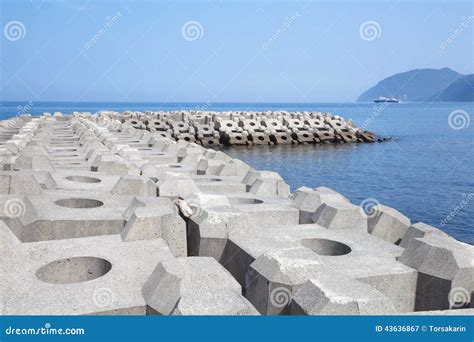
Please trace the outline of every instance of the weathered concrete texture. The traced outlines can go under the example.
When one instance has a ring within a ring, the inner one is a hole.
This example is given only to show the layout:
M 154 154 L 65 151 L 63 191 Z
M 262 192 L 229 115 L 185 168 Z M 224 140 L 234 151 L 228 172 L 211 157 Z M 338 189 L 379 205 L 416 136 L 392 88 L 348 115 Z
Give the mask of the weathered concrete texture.
M 178 258 L 160 263 L 147 281 L 143 288 L 143 293 L 147 303 L 154 312 L 161 315 L 176 314 L 209 315 L 228 314 L 256 314 L 255 310 L 246 299 L 241 296 L 241 287 L 225 269 L 214 258 L 204 258 Z
M 350 203 L 342 201 L 339 202 L 335 201 L 329 201 L 322 204 L 315 212 L 312 217 L 313 222 L 332 230 L 336 230 L 357 229 L 366 233 L 368 228 L 367 229 L 368 222 L 367 217 L 363 212 L 360 207 Z
M 311 279 L 299 288 L 293 296 L 291 306 L 291 314 L 296 315 L 372 315 L 395 314 L 397 311 L 391 301 L 385 296 L 370 286 L 355 280 L 337 274 L 333 274 L 328 270 L 322 273 L 315 279 Z
M 187 247 L 186 240 L 186 226 L 184 221 L 181 217 L 177 215 L 177 210 L 175 206 L 164 206 L 160 207 L 140 207 L 135 210 L 123 229 L 121 233 L 122 239 L 126 241 L 144 240 L 160 238 L 164 239 L 175 256 L 186 256 Z
M 426 224 L 422 222 L 418 222 L 418 223 L 411 225 L 408 229 L 401 241 L 399 245 L 404 248 L 406 248 L 411 240 L 415 238 L 419 238 L 423 237 L 427 234 L 435 234 L 444 236 L 448 235 L 439 229 Z
M 155 184 L 152 180 L 137 176 L 122 176 L 118 181 L 114 187 L 111 192 L 115 195 L 128 195 L 151 196 L 156 196 L 157 192 L 157 188 Z
M 23 116 L 0 122 L 0 314 L 63 314 L 264 315 L 382 314 L 411 313 L 415 310 L 443 310 L 442 314 L 473 306 L 473 247 L 456 241 L 438 229 L 421 223 L 411 225 L 410 220 L 394 209 L 380 205 L 369 215 L 342 195 L 328 188 L 300 188 L 292 195 L 288 185 L 277 173 L 257 170 L 223 152 L 204 148 L 224 143 L 237 144 L 312 143 L 370 141 L 376 138 L 357 129 L 340 117 L 322 113 L 256 112 L 179 112 L 108 112 L 98 115 L 76 112 L 70 115 Z
M 262 312 L 274 314 L 287 313 L 281 308 L 270 307 L 268 299 L 262 303 L 263 298 L 269 298 L 273 288 L 284 286 L 291 292 L 309 278 L 313 268 L 317 270 L 321 267 L 357 280 L 372 286 L 392 301 L 398 311 L 412 311 L 415 306 L 416 282 L 417 272 L 394 259 L 402 254 L 404 249 L 357 230 L 332 231 L 317 225 L 308 225 L 286 226 L 252 229 L 231 235 L 230 242 L 226 247 L 225 257 L 221 261 L 226 267 L 246 288 L 246 294 L 253 304 Z M 295 278 L 292 267 L 305 276 L 301 279 Z M 272 262 L 264 260 L 276 260 Z M 273 268 L 273 264 L 279 267 Z
M 416 310 L 433 310 L 464 307 L 468 307 L 471 300 L 471 294 L 474 290 L 474 250 L 472 246 L 456 241 L 450 237 L 438 234 L 427 234 L 423 237 L 411 239 L 404 252 L 400 257 L 399 261 L 410 267 L 418 271 L 416 306 Z
M 314 190 L 306 187 L 300 187 L 293 195 L 293 203 L 295 207 L 299 209 L 300 213 L 299 223 L 302 224 L 309 223 L 313 223 L 313 216 L 319 207 L 324 203 L 342 203 L 349 203 L 349 200 L 340 194 L 331 189 L 324 187 L 319 187 Z
M 410 220 L 405 216 L 396 210 L 387 206 L 379 204 L 373 208 L 373 212 L 368 219 L 368 231 L 372 234 L 392 243 L 399 244 L 410 226 Z
M 290 206 L 289 200 L 280 200 L 276 198 L 268 197 L 253 196 L 245 194 L 228 194 L 228 200 L 231 206 L 220 206 L 204 208 L 200 208 L 188 221 L 188 255 L 211 256 L 220 260 L 226 244 L 228 236 L 230 231 L 237 231 L 244 228 L 257 225 L 261 227 L 270 227 L 283 224 L 298 224 L 298 211 Z
M 198 295 L 182 297 L 170 315 L 259 315 L 258 311 L 250 304 L 246 298 L 236 291 L 232 289 L 220 289 L 210 292 L 198 293 Z
M 2 258 L 1 279 L 1 291 L 0 312 L 4 315 L 70 315 L 101 314 L 144 315 L 146 311 L 146 304 L 141 294 L 141 288 L 155 267 L 156 263 L 173 257 L 166 243 L 161 239 L 138 241 L 123 243 L 119 235 L 113 235 L 23 244 L 14 237 L 5 225 L 0 225 L 1 244 L 6 243 L 10 254 L 6 259 Z

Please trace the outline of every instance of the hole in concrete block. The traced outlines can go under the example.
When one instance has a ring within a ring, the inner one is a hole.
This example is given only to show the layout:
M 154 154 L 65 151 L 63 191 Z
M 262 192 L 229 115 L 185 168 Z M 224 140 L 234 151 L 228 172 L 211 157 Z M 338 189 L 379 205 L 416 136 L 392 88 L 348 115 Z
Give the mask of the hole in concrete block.
M 101 179 L 93 177 L 83 176 L 69 176 L 65 178 L 70 181 L 82 183 L 97 183 L 101 182 Z
M 102 206 L 104 203 L 101 201 L 93 199 L 79 198 L 69 198 L 65 199 L 62 199 L 55 202 L 56 205 L 68 208 L 78 208 L 82 209 L 89 208 L 96 208 Z
M 36 276 L 40 281 L 53 284 L 70 284 L 79 283 L 92 280 L 103 276 L 111 270 L 112 264 L 105 259 L 93 257 L 75 257 L 55 261 L 43 266 L 36 272 Z
M 180 165 L 170 165 L 167 167 L 172 168 L 182 168 L 182 166 Z
M 243 204 L 260 204 L 264 203 L 263 201 L 258 199 L 252 198 L 229 198 L 230 203 L 236 205 Z
M 314 239 L 306 239 L 301 241 L 301 245 L 307 248 L 320 255 L 337 256 L 349 254 L 353 250 L 347 245 L 337 241 L 326 239 L 312 238 Z

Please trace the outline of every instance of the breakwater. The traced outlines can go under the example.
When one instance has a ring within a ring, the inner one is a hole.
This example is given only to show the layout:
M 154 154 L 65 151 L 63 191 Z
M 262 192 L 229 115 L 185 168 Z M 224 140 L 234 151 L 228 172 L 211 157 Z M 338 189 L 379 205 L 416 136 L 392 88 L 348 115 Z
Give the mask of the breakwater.
M 361 128 L 355 127 L 351 120 L 346 121 L 342 116 L 319 112 L 289 112 L 285 111 L 251 112 L 230 111 L 226 112 L 196 111 L 161 111 L 157 112 L 101 112 L 98 121 L 106 124 L 111 120 L 117 120 L 124 124 L 128 124 L 137 129 L 144 129 L 172 139 L 194 142 L 206 147 L 217 147 L 221 145 L 258 145 L 291 144 L 338 143 L 373 142 L 378 140 L 375 134 Z
M 156 131 L 138 129 L 131 123 L 106 114 L 96 117 L 82 113 L 67 115 L 56 114 L 37 117 L 22 116 L 1 122 L 1 171 L 0 240 L 1 247 L 0 307 L 2 314 L 158 314 L 167 315 L 238 314 L 250 315 L 397 314 L 441 310 L 438 314 L 472 314 L 474 247 L 457 241 L 435 227 L 413 222 L 395 209 L 379 204 L 365 208 L 352 204 L 343 195 L 327 188 L 300 188 L 293 194 L 279 174 L 254 169 L 237 159 L 195 143 L 171 139 Z

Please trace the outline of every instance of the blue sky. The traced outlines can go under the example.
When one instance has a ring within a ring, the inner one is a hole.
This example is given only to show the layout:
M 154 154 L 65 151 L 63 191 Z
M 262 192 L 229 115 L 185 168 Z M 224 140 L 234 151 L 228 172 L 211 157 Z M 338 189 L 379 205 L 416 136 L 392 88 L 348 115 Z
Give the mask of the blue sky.
M 395 73 L 418 68 L 436 68 L 449 67 L 461 73 L 473 73 L 473 21 L 465 19 L 473 15 L 472 3 L 468 1 L 229 1 L 222 0 L 188 1 L 41 1 L 1 0 L 1 22 L 3 34 L 1 38 L 0 92 L 2 100 L 41 101 L 200 102 L 351 102 L 362 92 L 382 79 Z

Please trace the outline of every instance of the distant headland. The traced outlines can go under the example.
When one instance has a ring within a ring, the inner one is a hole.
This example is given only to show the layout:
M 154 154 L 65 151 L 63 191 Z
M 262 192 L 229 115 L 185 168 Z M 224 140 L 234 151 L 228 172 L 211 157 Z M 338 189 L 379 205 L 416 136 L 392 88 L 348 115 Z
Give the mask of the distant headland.
M 457 72 L 449 68 L 443 68 L 441 69 L 418 69 L 396 74 L 384 79 L 363 93 L 358 97 L 357 102 L 368 102 L 380 97 L 392 98 L 393 97 L 405 102 L 429 102 L 433 101 L 440 102 L 470 102 L 474 101 L 474 74 L 464 75 Z

